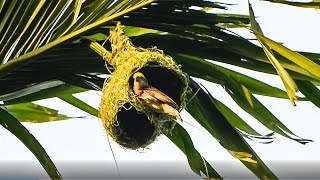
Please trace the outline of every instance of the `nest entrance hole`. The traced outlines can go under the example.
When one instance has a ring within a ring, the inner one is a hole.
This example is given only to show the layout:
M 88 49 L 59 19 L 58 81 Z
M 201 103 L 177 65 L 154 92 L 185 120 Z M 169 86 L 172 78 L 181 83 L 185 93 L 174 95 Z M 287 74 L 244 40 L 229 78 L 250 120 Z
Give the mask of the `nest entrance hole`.
M 149 84 L 150 85 L 158 89 L 167 95 L 173 100 L 180 106 L 182 102 L 181 98 L 181 94 L 182 94 L 186 85 L 185 85 L 183 81 L 178 74 L 174 71 L 160 66 L 155 64 L 151 64 L 153 65 L 146 66 L 138 71 L 143 73 L 147 79 Z M 130 86 L 133 87 L 133 77 L 130 77 L 129 82 Z
M 118 124 L 119 125 L 115 126 L 115 131 L 117 135 L 117 141 L 125 143 L 126 144 L 122 144 L 123 146 L 128 147 L 127 145 L 132 141 L 131 143 L 139 146 L 140 145 L 146 144 L 148 142 L 155 132 L 155 125 L 151 123 L 146 115 L 141 112 L 137 112 L 134 107 L 127 110 L 123 108 L 118 112 L 117 117 Z M 130 106 L 130 104 L 126 103 L 128 104 L 125 104 L 126 107 Z
M 162 128 L 166 129 L 171 129 L 173 122 L 170 121 L 162 123 L 161 127 L 159 127 L 159 124 L 152 123 L 144 113 L 138 111 L 134 108 L 126 109 L 122 108 L 117 114 L 117 126 L 114 126 L 117 139 L 117 142 L 124 147 L 132 149 L 136 149 L 142 147 L 146 147 L 149 143 L 154 141 L 157 136 L 162 133 Z M 166 94 L 171 98 L 179 105 L 181 105 L 181 94 L 183 93 L 185 85 L 183 81 L 175 71 L 156 65 L 149 65 L 151 66 L 146 66 L 139 70 L 139 72 L 142 72 L 148 80 L 149 84 L 155 87 L 161 91 Z M 133 88 L 133 77 L 130 77 L 129 81 L 129 85 Z M 130 105 L 128 102 L 124 107 L 129 107 Z

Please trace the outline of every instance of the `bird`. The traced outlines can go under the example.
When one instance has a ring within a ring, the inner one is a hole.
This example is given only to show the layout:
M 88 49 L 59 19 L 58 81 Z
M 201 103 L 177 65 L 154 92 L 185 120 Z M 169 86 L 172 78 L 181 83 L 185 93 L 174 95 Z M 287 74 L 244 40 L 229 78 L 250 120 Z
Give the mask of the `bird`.
M 140 72 L 136 72 L 133 76 L 134 81 L 133 86 L 133 91 L 135 95 L 136 96 L 140 99 L 143 104 L 144 105 L 148 107 L 152 110 L 158 113 L 160 113 L 170 115 L 175 117 L 177 122 L 181 122 L 183 121 L 178 110 L 179 110 L 179 107 L 175 101 L 174 101 L 168 96 L 167 95 L 156 88 L 150 85 L 149 85 L 148 81 L 144 75 Z

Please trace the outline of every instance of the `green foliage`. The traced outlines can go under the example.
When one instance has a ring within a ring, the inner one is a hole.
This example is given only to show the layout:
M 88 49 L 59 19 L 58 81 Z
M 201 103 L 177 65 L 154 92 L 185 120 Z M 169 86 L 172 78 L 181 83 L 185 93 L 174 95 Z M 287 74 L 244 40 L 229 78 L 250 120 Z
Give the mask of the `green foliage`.
M 21 142 L 25 144 L 26 147 L 33 153 L 44 168 L 50 177 L 50 178 L 55 179 L 62 179 L 62 178 L 54 164 L 50 158 L 47 154 L 45 150 L 32 134 L 13 116 L 3 108 L 1 106 L 0 108 L 0 124 L 6 129 L 16 136 Z
M 69 119 L 70 117 L 58 114 L 58 111 L 53 109 L 48 108 L 43 106 L 32 103 L 24 103 L 20 104 L 16 104 L 4 106 L 7 112 L 14 116 L 17 119 L 21 122 L 27 122 L 38 123 L 55 121 Z
M 222 178 L 212 167 L 201 155 L 194 147 L 191 139 L 186 131 L 180 125 L 176 125 L 172 133 L 167 135 L 167 136 L 180 150 L 186 154 L 190 166 L 193 171 L 200 176 L 202 172 L 207 178 L 211 178 L 220 179 Z
M 284 4 L 294 6 L 306 8 L 310 8 L 319 9 L 320 7 L 320 1 L 318 0 L 313 0 L 309 2 L 302 2 L 304 1 L 300 2 L 296 1 L 297 2 L 292 1 L 282 0 L 265 0 L 263 1 L 267 1 L 275 3 Z
M 218 140 L 222 146 L 228 150 L 234 157 L 238 159 L 261 179 L 275 179 L 276 177 L 244 140 L 240 135 L 238 131 L 231 125 L 222 112 L 227 112 L 225 111 L 220 111 L 214 103 L 214 99 L 199 86 L 195 82 L 191 82 L 191 87 L 193 90 L 193 92 L 197 92 L 187 106 L 187 110 L 204 128 L 208 130 L 212 136 Z M 244 158 L 237 155 L 243 153 L 244 151 L 247 156 Z
M 43 148 L 20 122 L 49 122 L 68 118 L 55 110 L 34 104 L 31 101 L 57 97 L 78 108 L 96 116 L 99 111 L 72 95 L 90 89 L 101 90 L 104 80 L 97 75 L 109 74 L 105 66 L 111 71 L 115 70 L 88 46 L 91 40 L 102 44 L 108 36 L 109 29 L 114 27 L 114 21 L 121 21 L 125 26 L 126 33 L 131 37 L 133 44 L 146 48 L 156 46 L 166 54 L 171 55 L 192 78 L 196 77 L 223 86 L 238 105 L 273 132 L 303 144 L 311 141 L 298 137 L 255 98 L 253 94 L 288 99 L 287 92 L 251 77 L 219 65 L 214 62 L 220 62 L 264 73 L 282 75 L 284 84 L 293 85 L 293 80 L 304 97 L 296 97 L 300 100 L 309 101 L 320 108 L 319 87 L 320 83 L 319 72 L 319 54 L 292 51 L 281 44 L 264 36 L 261 29 L 254 20 L 253 9 L 247 15 L 209 13 L 213 9 L 227 9 L 229 5 L 215 2 L 182 0 L 177 1 L 129 0 L 117 1 L 113 0 L 87 1 L 74 0 L 66 1 L 22 0 L 1 0 L 0 5 L 0 102 L 0 124 L 22 141 L 37 158 L 52 179 L 61 178 L 56 168 Z M 212 97 L 201 85 L 194 82 L 190 84 L 193 91 L 189 98 L 190 102 L 186 110 L 230 153 L 261 179 L 275 179 L 276 177 L 243 138 L 273 141 L 272 133 L 264 136 L 247 124 L 231 109 Z M 199 153 L 185 130 L 178 126 L 168 136 L 188 158 L 190 166 L 195 173 L 217 178 L 222 178 Z M 251 29 L 262 44 L 262 47 L 254 45 L 247 39 L 229 31 L 224 28 L 248 27 L 251 19 Z M 271 2 L 310 8 L 319 8 L 319 2 L 269 1 Z M 107 42 L 104 47 L 111 49 Z M 291 91 L 290 99 L 294 99 Z

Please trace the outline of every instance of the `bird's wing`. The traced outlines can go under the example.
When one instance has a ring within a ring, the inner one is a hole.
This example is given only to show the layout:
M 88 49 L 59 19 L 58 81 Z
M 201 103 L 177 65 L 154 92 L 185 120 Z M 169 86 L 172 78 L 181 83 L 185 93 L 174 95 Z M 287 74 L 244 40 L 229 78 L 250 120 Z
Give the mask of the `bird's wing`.
M 160 101 L 168 104 L 174 108 L 177 109 L 179 109 L 179 106 L 169 97 L 165 94 L 159 90 L 153 87 L 149 87 L 143 90 L 145 94 L 146 93 L 149 94 Z

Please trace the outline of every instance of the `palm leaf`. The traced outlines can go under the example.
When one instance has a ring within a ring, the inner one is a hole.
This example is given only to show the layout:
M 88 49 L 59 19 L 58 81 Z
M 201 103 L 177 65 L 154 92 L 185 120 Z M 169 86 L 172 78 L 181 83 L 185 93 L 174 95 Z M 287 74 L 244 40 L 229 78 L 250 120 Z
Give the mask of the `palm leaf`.
M 87 89 L 85 89 L 74 86 L 60 82 L 59 82 L 54 81 L 49 83 L 56 83 L 55 85 L 51 87 L 46 84 L 45 83 L 44 89 L 41 89 L 38 84 L 18 91 L 17 92 L 13 92 L 9 94 L 6 94 L 0 97 L 1 100 L 4 101 L 4 105 L 16 104 L 29 102 L 33 101 L 46 99 L 54 97 L 72 94 L 87 91 Z M 28 92 L 28 94 L 24 94 L 20 92 L 23 92 L 21 91 Z M 31 90 L 31 88 L 36 90 Z
M 48 108 L 43 106 L 32 103 L 23 103 L 21 104 L 8 105 L 4 106 L 4 107 L 8 113 L 9 113 L 21 122 L 26 122 L 39 123 L 56 121 L 69 119 L 70 117 L 64 115 L 58 114 L 58 111 L 53 109 Z
M 315 105 L 320 108 L 320 91 L 312 82 L 297 80 L 299 81 L 296 81 L 300 91 Z
M 187 132 L 180 125 L 176 125 L 172 132 L 166 136 L 187 156 L 190 167 L 193 171 L 200 176 L 201 176 L 201 172 L 202 173 L 208 177 L 206 178 L 211 178 L 220 179 L 222 178 L 212 167 L 200 154 L 194 147 L 191 139 Z
M 61 12 L 61 8 L 55 9 L 61 13 L 57 15 L 61 16 L 57 23 L 52 24 L 51 31 L 59 26 L 59 30 L 63 30 L 63 32 L 57 31 L 60 34 L 55 34 L 55 32 L 45 32 L 46 35 L 52 33 L 50 36 L 44 36 L 41 42 L 47 42 L 43 45 L 38 45 L 33 51 L 24 51 L 24 44 L 29 42 L 23 41 L 25 37 L 28 38 L 34 33 L 28 33 L 27 29 L 22 28 L 23 32 L 13 30 L 8 36 L 8 32 L 0 33 L 4 37 L 9 37 L 6 39 L 1 40 L 0 44 L 3 48 L 0 54 L 0 56 L 4 65 L 0 66 L 0 77 L 13 70 L 17 67 L 34 60 L 34 57 L 46 51 L 51 48 L 80 35 L 94 28 L 129 12 L 146 5 L 152 2 L 152 0 L 146 1 L 136 1 L 132 0 L 120 1 L 115 1 L 112 5 L 113 1 L 106 0 L 101 2 L 95 1 L 82 10 L 81 14 L 82 14 L 76 22 L 72 21 L 66 26 L 58 22 L 69 16 L 68 9 L 73 8 L 72 5 L 66 7 L 65 11 Z M 47 8 L 47 6 L 42 4 L 44 6 L 36 6 L 33 4 L 38 4 L 38 1 L 31 1 L 29 6 L 23 10 L 19 9 L 12 9 L 9 14 L 16 11 L 28 14 L 28 16 L 22 16 L 22 19 L 19 18 L 11 19 L 20 26 L 28 28 L 30 23 L 38 23 L 39 21 L 33 21 L 35 17 L 48 18 L 52 12 L 44 11 L 46 10 L 40 11 L 42 7 Z M 84 18 L 93 14 L 96 14 L 91 18 Z M 67 5 L 68 1 L 64 1 L 64 5 Z M 98 14 L 92 13 L 96 11 L 100 12 Z M 78 3 L 74 3 L 75 6 L 78 6 Z M 63 21 L 63 23 L 68 23 L 67 21 Z M 112 4 L 111 7 L 107 4 Z M 30 26 L 32 29 L 34 26 Z M 12 51 L 8 50 L 12 49 Z
M 81 34 L 131 11 L 151 3 L 153 1 L 115 1 L 115 3 L 112 1 L 93 1 L 89 4 L 86 4 L 88 8 L 81 8 L 81 1 L 73 1 L 69 5 L 69 1 L 62 1 L 56 2 L 40 0 L 22 1 L 18 3 L 15 1 L 5 1 L 1 2 L 1 6 L 6 8 L 1 8 L 1 17 L 10 17 L 1 20 L 0 27 L 0 45 L 2 48 L 0 52 L 0 60 L 2 65 L 0 67 L 0 76 L 4 76 L 25 64 L 35 60 L 37 56 L 51 48 L 71 39 L 81 35 Z M 60 178 L 60 176 L 52 170 L 54 166 L 50 159 L 46 156 L 47 165 L 40 157 L 39 160 L 47 171 L 50 176 L 54 179 Z M 37 83 L 49 80 L 56 77 L 40 76 Z M 34 141 L 31 136 L 26 135 L 24 141 Z M 94 13 L 95 17 L 89 18 L 82 18 Z M 26 143 L 27 147 L 34 152 L 30 143 Z M 20 138 L 20 134 L 16 131 L 11 132 Z M 8 115 L 5 118 L 15 119 Z M 32 94 L 32 88 L 27 94 Z M 113 6 L 106 6 L 112 2 Z M 49 85 L 42 89 L 50 88 Z M 43 70 L 38 73 L 45 73 Z M 13 100 L 12 95 L 10 100 Z M 31 87 L 29 82 L 28 86 Z
M 178 62 L 183 66 L 184 70 L 188 72 L 192 76 L 204 79 L 211 82 L 217 83 L 222 85 L 225 84 L 225 78 L 218 73 L 222 72 L 228 76 L 233 77 L 237 81 L 245 86 L 250 89 L 250 91 L 256 94 L 273 97 L 284 98 L 288 98 L 285 91 L 279 89 L 271 86 L 265 83 L 248 76 L 242 74 L 228 69 L 212 63 L 208 62 L 201 58 L 184 54 L 180 54 L 173 56 L 176 60 Z
M 320 65 L 319 65 L 311 60 L 302 55 L 287 48 L 279 43 L 274 42 L 274 41 L 259 34 L 258 35 L 260 39 L 265 43 L 280 54 L 296 64 L 317 78 L 320 78 Z
M 187 110 L 204 128 L 208 130 L 212 136 L 216 138 L 222 146 L 228 150 L 235 158 L 237 158 L 254 173 L 255 173 L 257 177 L 264 179 L 276 179 L 276 177 L 271 171 L 263 162 L 258 156 L 231 125 L 228 121 L 220 111 L 213 103 L 211 95 L 205 92 L 198 84 L 193 81 L 192 80 L 190 85 L 194 92 L 198 92 L 187 105 Z
M 197 174 L 201 176 L 201 172 L 207 176 L 207 177 L 214 178 L 221 178 L 221 177 L 212 167 L 199 153 L 194 147 L 192 143 L 191 139 L 188 134 L 181 126 L 177 125 L 172 131 L 171 133 L 167 134 L 167 137 L 178 147 L 179 147 L 182 152 L 187 156 L 191 169 Z M 75 97 L 71 95 L 67 96 L 66 95 L 59 98 L 70 104 L 84 111 L 97 117 L 98 117 L 98 110 L 82 101 Z
M 254 78 L 218 65 L 212 62 L 221 62 L 261 72 L 272 74 L 278 74 L 260 46 L 254 45 L 247 39 L 223 29 L 229 25 L 233 27 L 251 22 L 249 16 L 209 13 L 205 11 L 212 8 L 226 9 L 226 4 L 207 1 L 191 1 L 187 0 L 171 1 L 145 1 L 127 0 L 123 1 L 107 0 L 98 1 L 88 0 L 83 2 L 78 0 L 60 1 L 55 2 L 42 0 L 22 1 L 13 0 L 9 1 L 1 0 L 0 5 L 0 44 L 1 48 L 0 55 L 2 64 L 0 68 L 0 101 L 4 101 L 3 107 L 9 105 L 13 107 L 20 103 L 26 103 L 37 100 L 53 97 L 59 97 L 65 101 L 93 115 L 97 114 L 97 110 L 73 96 L 74 93 L 81 92 L 91 89 L 99 90 L 103 83 L 104 79 L 99 78 L 97 74 L 107 74 L 102 58 L 89 48 L 89 41 L 104 41 L 108 36 L 107 32 L 113 25 L 112 20 L 120 20 L 124 24 L 128 26 L 127 30 L 132 36 L 133 43 L 138 46 L 149 47 L 156 46 L 175 58 L 185 71 L 192 76 L 223 85 L 240 107 L 249 113 L 271 130 L 299 142 L 304 143 L 309 141 L 298 137 L 284 125 L 251 94 L 258 94 L 273 97 L 288 98 L 285 91 L 276 88 Z M 249 126 L 238 116 L 223 104 L 201 89 L 189 105 L 188 111 L 216 138 L 220 140 L 222 146 L 238 159 L 260 178 L 276 178 L 244 140 L 243 137 L 252 138 L 258 138 L 270 140 L 270 135 L 262 135 Z M 301 100 L 309 100 L 319 106 L 318 97 L 319 91 L 316 86 L 320 84 L 318 73 L 319 54 L 309 53 L 302 53 L 308 60 L 285 48 L 280 44 L 261 36 L 262 42 L 274 50 L 273 54 L 280 64 L 297 83 L 298 87 L 306 97 L 297 97 Z M 187 156 L 191 167 L 197 174 L 201 172 L 212 177 L 221 178 L 193 147 L 192 142 L 183 129 L 177 126 L 172 140 Z M 194 90 L 198 90 L 198 86 L 193 84 Z M 219 115 L 212 114 L 211 109 Z M 18 132 L 12 131 L 18 137 Z M 52 174 L 51 178 L 58 177 Z
M 262 47 L 266 55 L 276 70 L 282 81 L 287 91 L 288 96 L 292 104 L 295 106 L 295 100 L 297 100 L 297 98 L 295 94 L 298 90 L 298 89 L 293 79 L 283 67 L 281 64 L 276 58 L 273 53 L 271 49 L 260 36 L 260 35 L 264 35 L 261 29 L 259 24 L 256 22 L 252 8 L 251 4 L 249 3 L 248 2 L 249 7 L 249 11 L 252 31 L 253 31 Z
M 266 127 L 275 132 L 283 136 L 296 141 L 303 144 L 312 141 L 307 139 L 303 139 L 297 136 L 289 129 L 274 116 L 265 106 L 261 103 L 250 93 L 251 102 L 249 102 L 244 91 L 243 90 L 241 84 L 238 84 L 235 80 L 231 79 L 230 78 L 226 85 L 225 89 L 233 99 L 239 106 L 250 114 L 254 117 Z M 290 137 L 293 136 L 295 137 Z
M 60 174 L 52 161 L 44 149 L 41 145 L 35 138 L 15 117 L 10 114 L 4 109 L 0 106 L 0 124 L 14 135 L 33 153 L 44 168 L 50 177 L 50 178 L 55 179 L 62 179 L 61 175 Z
M 275 3 L 284 4 L 294 6 L 306 8 L 310 8 L 319 9 L 320 7 L 320 2 L 318 0 L 314 0 L 309 2 L 301 2 L 295 1 L 297 2 L 282 0 L 265 0 L 263 1 L 267 1 Z
M 62 95 L 64 96 L 59 96 L 59 98 L 68 103 L 84 111 L 89 113 L 90 114 L 96 116 L 97 118 L 99 114 L 98 110 L 85 103 L 77 98 L 71 95 Z

